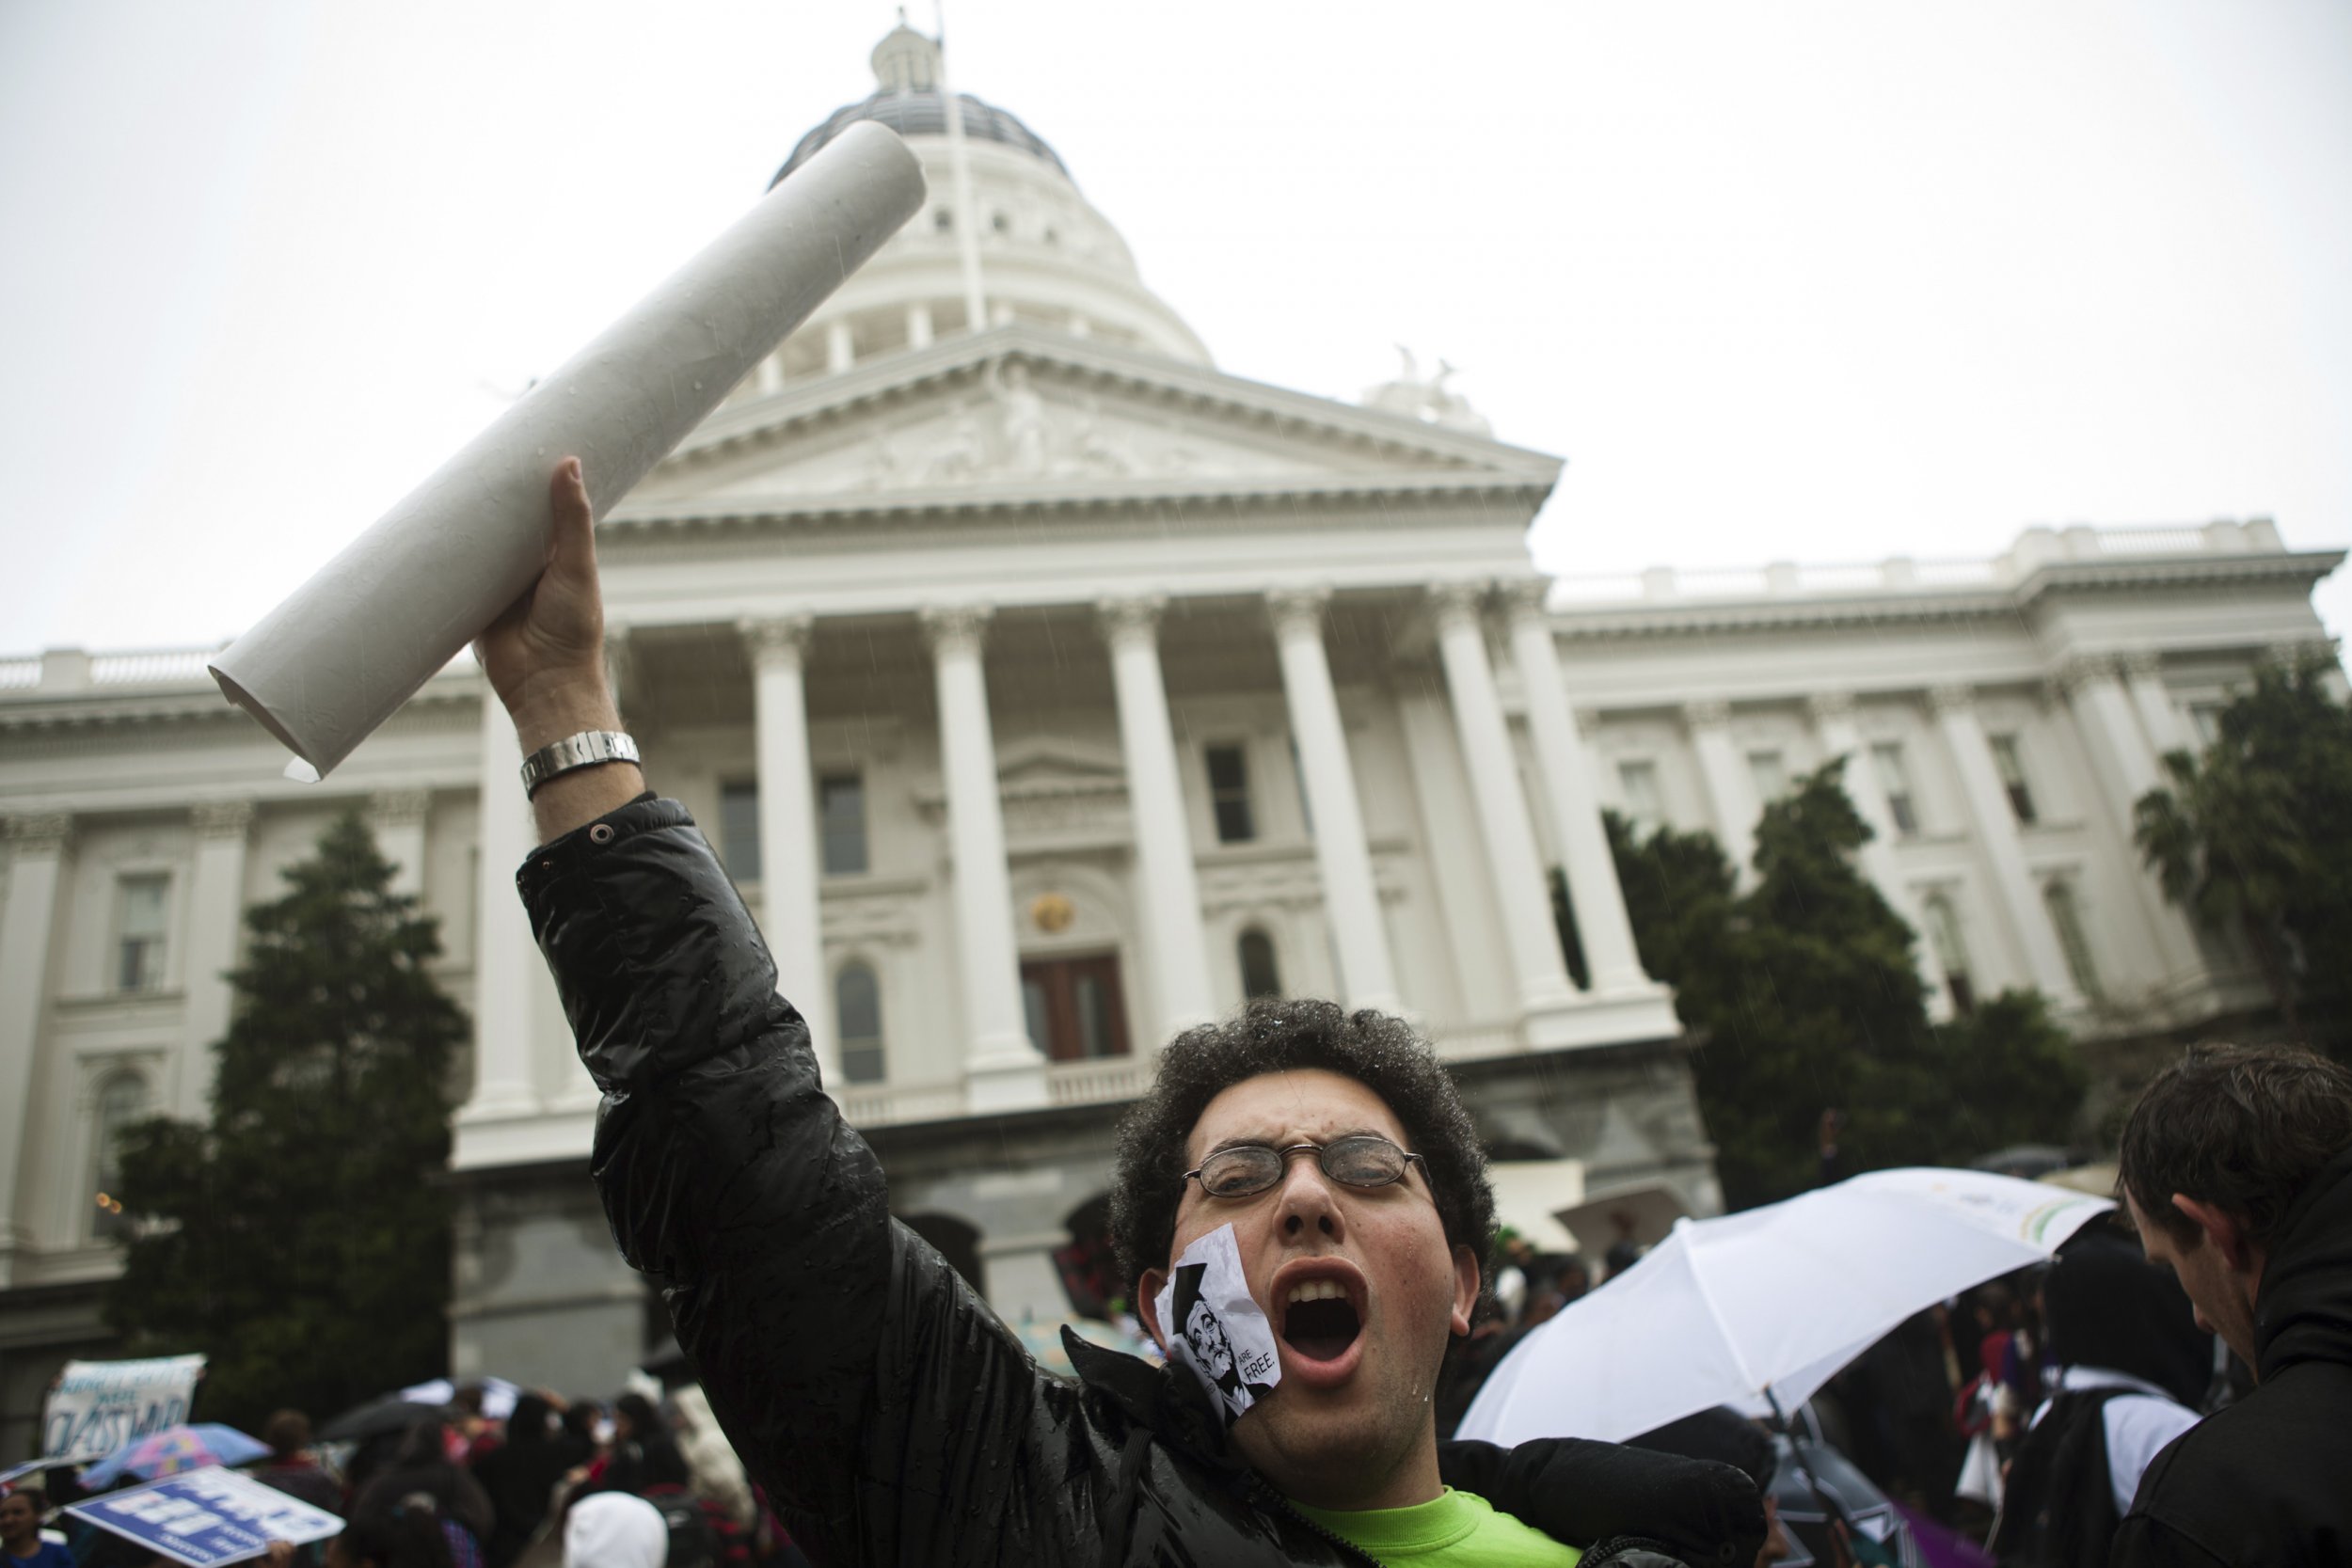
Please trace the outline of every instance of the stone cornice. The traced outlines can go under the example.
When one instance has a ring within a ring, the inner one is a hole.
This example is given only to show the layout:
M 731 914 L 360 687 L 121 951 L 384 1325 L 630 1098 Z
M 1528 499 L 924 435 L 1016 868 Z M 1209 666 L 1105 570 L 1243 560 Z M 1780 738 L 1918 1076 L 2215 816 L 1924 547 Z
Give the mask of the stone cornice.
M 621 537 L 713 526 L 852 524 L 869 531 L 878 526 L 1017 515 L 1032 532 L 1040 524 L 1151 513 L 1171 506 L 1182 508 L 1189 523 L 1197 513 L 1242 515 L 1258 503 L 1279 503 L 1286 518 L 1320 513 L 1333 521 L 1359 527 L 1365 513 L 1378 514 L 1387 500 L 1440 497 L 1486 500 L 1516 499 L 1531 521 L 1548 491 L 1544 486 L 1488 472 L 1401 471 L 1360 475 L 1304 476 L 1078 478 L 1009 483 L 941 485 L 888 492 L 790 493 L 675 498 L 631 503 L 600 524 L 600 530 Z M 1420 526 L 1444 525 L 1448 518 L 1420 515 L 1395 521 Z M 1480 527 L 1496 521 L 1484 508 L 1473 518 Z
M 199 724 L 217 721 L 249 727 L 256 736 L 266 734 L 244 710 L 228 705 L 208 677 L 199 685 L 192 682 L 179 691 L 161 691 L 153 688 L 126 688 L 118 695 L 103 688 L 61 696 L 24 692 L 0 692 L 0 729 L 79 729 L 135 723 Z M 405 701 L 398 714 L 456 702 L 477 703 L 485 687 L 477 672 L 437 676 Z
M 1555 607 L 1549 614 L 1555 635 L 1566 640 L 1605 640 L 1865 626 L 1889 623 L 2012 619 L 2044 595 L 2259 582 L 2316 584 L 2346 558 L 2344 550 L 2296 553 L 2130 558 L 2053 563 L 2038 569 L 2018 584 L 1945 590 L 1850 593 L 1598 603 Z

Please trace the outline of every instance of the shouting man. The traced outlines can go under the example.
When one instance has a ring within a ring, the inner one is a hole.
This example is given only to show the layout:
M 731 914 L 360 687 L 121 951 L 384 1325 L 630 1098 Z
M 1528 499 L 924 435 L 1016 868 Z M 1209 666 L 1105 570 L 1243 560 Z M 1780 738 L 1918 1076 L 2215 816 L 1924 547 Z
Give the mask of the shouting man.
M 663 1284 L 676 1331 L 728 1435 L 812 1555 L 826 1562 L 1069 1564 L 1480 1563 L 1732 1563 L 1752 1560 L 1764 1530 L 1760 1501 L 1736 1469 L 1567 1440 L 1505 1450 L 1437 1442 L 1431 1397 L 1449 1341 L 1468 1332 L 1492 1228 L 1492 1197 L 1470 1118 L 1429 1050 L 1400 1021 L 1319 1003 L 1265 1004 L 1170 1043 L 1154 1086 L 1121 1129 L 1113 1205 L 1124 1262 L 1167 1368 L 1069 1339 L 1078 1382 L 1045 1375 L 938 1254 L 890 1216 L 883 1172 L 820 1087 L 806 1032 L 728 879 L 681 807 L 647 794 L 606 687 L 591 515 L 576 462 L 557 473 L 549 567 L 477 646 L 491 683 L 516 721 L 542 840 L 518 881 L 588 1067 L 603 1092 L 593 1170 L 624 1255 Z

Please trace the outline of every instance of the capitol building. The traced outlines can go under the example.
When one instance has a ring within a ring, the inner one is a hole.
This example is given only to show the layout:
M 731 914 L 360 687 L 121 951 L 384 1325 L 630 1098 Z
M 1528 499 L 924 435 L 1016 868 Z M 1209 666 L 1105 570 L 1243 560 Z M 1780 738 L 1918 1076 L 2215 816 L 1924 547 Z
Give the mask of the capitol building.
M 2263 661 L 2328 646 L 2310 594 L 2343 554 L 2291 549 L 2269 520 L 2026 531 L 1995 560 L 1913 554 L 1868 564 L 1548 580 L 1527 548 L 1561 460 L 1502 442 L 1440 377 L 1406 372 L 1351 404 L 1226 375 L 1040 135 L 971 95 L 951 117 L 932 41 L 901 25 L 873 51 L 877 88 L 806 133 L 782 174 L 858 119 L 892 126 L 925 163 L 928 205 L 600 525 L 612 673 L 654 786 L 691 809 L 757 915 L 841 1103 L 889 1169 L 894 1205 L 1017 1323 L 1086 1311 L 1085 1261 L 1101 1242 L 1113 1123 L 1169 1034 L 1263 994 L 1324 995 L 1409 1014 L 1451 1064 L 1502 1169 L 1504 1215 L 1538 1224 L 1641 1198 L 1645 1214 L 1721 1208 L 1671 995 L 1641 968 L 1601 817 L 1710 832 L 1744 864 L 1763 804 L 1833 757 L 1875 836 L 1862 869 L 1920 934 L 1921 976 L 1947 1015 L 2010 986 L 2038 988 L 2087 1052 L 2172 1038 L 2264 1005 L 2250 964 L 2168 906 L 2130 844 L 2130 804 Z M 283 780 L 284 752 L 204 674 L 210 650 L 52 651 L 0 660 L 0 1445 L 21 1450 L 58 1363 L 110 1353 L 98 1305 L 119 1259 L 103 1204 L 116 1131 L 142 1114 L 202 1117 L 246 906 L 271 898 L 334 814 L 358 808 L 444 938 L 438 978 L 474 1021 L 454 1132 L 452 1371 L 599 1391 L 669 1344 L 659 1301 L 617 1259 L 585 1169 L 596 1104 L 512 882 L 533 844 L 513 729 L 469 662 L 443 671 L 321 785 Z

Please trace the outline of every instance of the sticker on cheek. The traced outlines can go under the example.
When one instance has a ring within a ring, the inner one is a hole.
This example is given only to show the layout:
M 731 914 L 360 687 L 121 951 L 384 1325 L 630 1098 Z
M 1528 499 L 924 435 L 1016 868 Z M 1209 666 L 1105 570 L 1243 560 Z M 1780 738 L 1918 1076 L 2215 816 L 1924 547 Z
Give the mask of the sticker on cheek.
M 1157 1317 L 1167 1338 L 1170 1361 L 1189 1370 L 1208 1391 L 1223 1423 L 1228 1424 L 1271 1392 L 1282 1376 L 1274 1326 L 1250 1295 L 1233 1226 L 1228 1223 L 1186 1246 L 1155 1299 Z

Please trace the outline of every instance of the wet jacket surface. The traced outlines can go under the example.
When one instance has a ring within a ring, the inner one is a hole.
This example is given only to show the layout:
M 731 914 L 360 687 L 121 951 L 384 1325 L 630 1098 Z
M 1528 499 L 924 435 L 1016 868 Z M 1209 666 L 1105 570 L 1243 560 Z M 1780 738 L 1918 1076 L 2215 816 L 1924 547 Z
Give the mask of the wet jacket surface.
M 1160 1367 L 1073 1339 L 1077 1382 L 1046 1375 L 940 1255 L 889 1215 L 883 1171 L 821 1089 L 802 1019 L 776 992 L 773 966 L 729 879 L 680 805 L 644 798 L 534 852 L 517 879 L 585 1062 L 603 1093 L 592 1165 L 615 1238 L 628 1262 L 661 1283 L 678 1336 L 726 1433 L 796 1538 L 818 1562 L 915 1564 L 1339 1564 L 1370 1560 L 1300 1517 L 1226 1445 L 1197 1386 Z M 1449 1444 L 1446 1478 L 1572 1546 L 1603 1546 L 1587 1563 L 1727 1565 L 1751 1560 L 1763 1534 L 1761 1506 L 1748 1480 L 1729 1467 L 1565 1440 L 1504 1449 Z
M 2256 1296 L 2257 1386 L 2248 1396 L 2193 1427 L 2161 1452 L 2148 1470 L 2118 1533 L 2110 1561 L 2124 1568 L 2161 1564 L 2338 1564 L 2352 1562 L 2352 1149 L 2338 1156 L 2288 1212 L 2276 1234 Z

